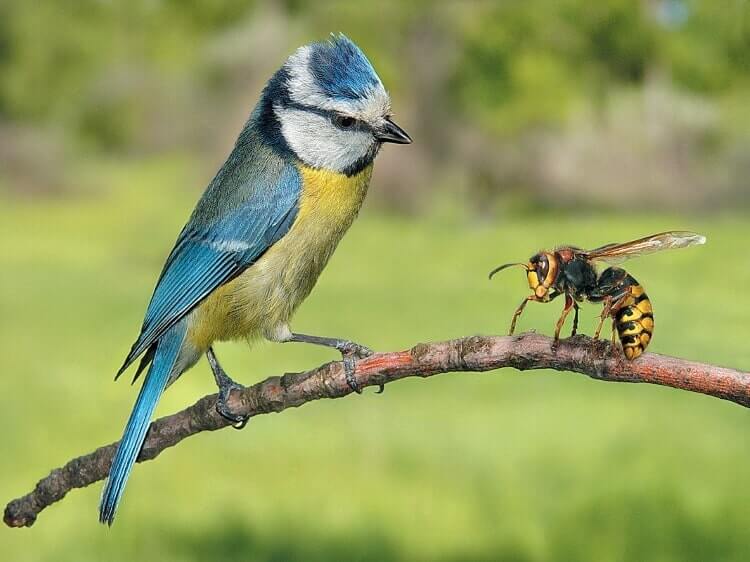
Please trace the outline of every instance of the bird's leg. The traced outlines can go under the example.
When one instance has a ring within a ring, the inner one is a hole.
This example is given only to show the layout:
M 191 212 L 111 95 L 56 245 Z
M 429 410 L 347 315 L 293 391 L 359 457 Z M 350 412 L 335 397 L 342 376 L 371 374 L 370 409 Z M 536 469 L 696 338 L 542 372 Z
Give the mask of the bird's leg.
M 245 387 L 233 381 L 220 365 L 212 348 L 210 346 L 206 354 L 219 390 L 219 395 L 216 406 L 217 412 L 232 423 L 232 426 L 236 429 L 243 429 L 250 417 L 233 414 L 227 404 L 227 400 L 231 391 L 235 389 L 240 390 Z
M 306 343 L 333 348 L 339 351 L 344 358 L 350 357 L 360 359 L 370 356 L 375 352 L 369 348 L 350 340 L 309 335 L 297 333 L 292 333 L 290 338 L 285 341 L 292 342 Z
M 351 389 L 360 395 L 362 390 L 354 378 L 355 364 L 356 359 L 362 359 L 373 354 L 373 350 L 367 347 L 350 340 L 309 335 L 292 332 L 290 336 L 283 341 L 306 343 L 333 348 L 339 351 L 343 358 L 345 373 L 347 382 Z M 384 389 L 384 385 L 380 385 L 378 393 L 382 393 Z

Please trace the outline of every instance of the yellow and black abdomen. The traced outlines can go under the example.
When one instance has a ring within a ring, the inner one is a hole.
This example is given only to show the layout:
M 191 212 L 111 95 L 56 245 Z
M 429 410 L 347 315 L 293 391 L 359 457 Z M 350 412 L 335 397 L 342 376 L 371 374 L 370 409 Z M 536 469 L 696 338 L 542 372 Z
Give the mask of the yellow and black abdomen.
M 654 327 L 654 321 L 651 301 L 638 281 L 623 269 L 616 267 L 610 267 L 601 273 L 594 288 L 588 291 L 587 298 L 593 302 L 604 302 L 606 307 L 606 313 L 613 318 L 613 330 L 616 330 L 621 343 L 625 357 L 629 360 L 635 359 L 643 353 L 652 339 Z
M 628 360 L 634 360 L 644 352 L 652 339 L 654 327 L 653 311 L 651 301 L 641 285 L 631 275 L 627 274 L 623 283 L 623 288 L 628 288 L 629 292 L 621 306 L 614 314 L 614 320 L 618 335 L 625 355 Z

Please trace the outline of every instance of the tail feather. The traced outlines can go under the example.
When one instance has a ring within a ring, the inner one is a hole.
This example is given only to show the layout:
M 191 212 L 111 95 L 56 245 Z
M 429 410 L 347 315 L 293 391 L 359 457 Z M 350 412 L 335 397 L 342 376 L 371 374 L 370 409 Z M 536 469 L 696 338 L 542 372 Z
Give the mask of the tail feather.
M 131 414 L 126 425 L 124 433 L 114 457 L 108 478 L 102 493 L 99 517 L 100 522 L 111 526 L 128 478 L 142 447 L 152 416 L 160 397 L 166 386 L 178 357 L 186 332 L 185 323 L 181 321 L 160 338 L 151 366 L 146 376 Z

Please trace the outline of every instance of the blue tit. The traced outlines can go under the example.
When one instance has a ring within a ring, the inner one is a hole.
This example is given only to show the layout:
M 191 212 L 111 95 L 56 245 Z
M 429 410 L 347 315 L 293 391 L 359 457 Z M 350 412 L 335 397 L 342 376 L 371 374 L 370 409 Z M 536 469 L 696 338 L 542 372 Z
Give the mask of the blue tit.
M 291 55 L 265 86 L 259 101 L 240 134 L 231 153 L 202 196 L 167 259 L 146 312 L 141 331 L 117 376 L 140 357 L 136 378 L 147 369 L 142 386 L 116 452 L 100 501 L 100 522 L 112 524 L 129 475 L 141 449 L 157 402 L 166 388 L 206 354 L 221 392 L 217 410 L 240 425 L 244 420 L 233 417 L 225 402 L 230 390 L 237 386 L 221 368 L 211 346 L 218 341 L 265 338 L 277 342 L 304 342 L 333 347 L 346 355 L 363 356 L 370 350 L 351 341 L 294 333 L 289 326 L 290 318 L 312 288 L 341 239 L 357 215 L 368 190 L 374 160 L 383 143 L 410 144 L 412 138 L 392 120 L 389 95 L 365 54 L 344 35 L 333 35 L 330 40 L 301 47 Z

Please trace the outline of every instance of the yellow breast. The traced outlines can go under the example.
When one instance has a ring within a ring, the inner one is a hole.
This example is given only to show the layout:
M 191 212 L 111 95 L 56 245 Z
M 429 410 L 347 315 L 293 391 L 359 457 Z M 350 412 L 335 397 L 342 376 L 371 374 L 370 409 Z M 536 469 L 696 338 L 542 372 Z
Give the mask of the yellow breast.
M 188 337 L 193 345 L 202 350 L 207 349 L 213 341 L 256 337 L 272 333 L 278 326 L 286 324 L 297 307 L 310 292 L 338 243 L 359 212 L 371 179 L 372 165 L 351 178 L 342 174 L 300 166 L 302 189 L 297 218 L 289 232 L 241 275 L 218 289 L 201 304 L 192 315 Z

